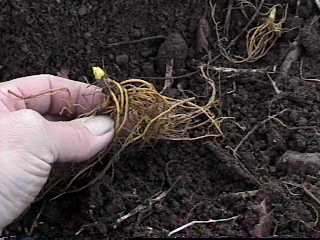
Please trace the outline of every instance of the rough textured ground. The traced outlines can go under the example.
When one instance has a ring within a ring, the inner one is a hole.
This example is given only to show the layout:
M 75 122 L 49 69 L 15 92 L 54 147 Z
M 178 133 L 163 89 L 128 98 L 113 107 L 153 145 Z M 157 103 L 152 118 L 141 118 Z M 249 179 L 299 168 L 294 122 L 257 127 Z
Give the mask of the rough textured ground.
M 183 237 L 264 236 L 319 237 L 318 214 L 320 207 L 319 159 L 313 159 L 312 167 L 304 166 L 305 153 L 320 152 L 319 122 L 320 118 L 320 95 L 319 82 L 303 80 L 300 74 L 300 66 L 303 61 L 303 78 L 317 78 L 320 74 L 320 31 L 318 19 L 313 19 L 320 13 L 313 1 L 302 1 L 299 7 L 294 0 L 283 1 L 265 0 L 265 4 L 288 3 L 288 18 L 284 26 L 287 30 L 264 58 L 252 64 L 233 64 L 221 57 L 214 61 L 211 65 L 240 68 L 279 68 L 299 35 L 298 44 L 301 56 L 293 63 L 286 76 L 271 74 L 281 92 L 277 95 L 266 74 L 232 74 L 228 73 L 214 74 L 221 104 L 219 115 L 234 118 L 223 125 L 225 137 L 210 145 L 206 141 L 190 142 L 159 142 L 137 147 L 125 153 L 101 181 L 81 192 L 67 195 L 50 202 L 54 192 L 34 204 L 24 215 L 8 228 L 6 234 L 26 234 L 33 227 L 32 235 L 34 239 L 93 239 L 135 237 L 166 237 L 170 231 L 193 220 L 221 219 L 238 216 L 237 220 L 221 223 L 198 224 L 173 235 Z M 149 79 L 158 86 L 164 85 L 164 66 L 169 57 L 174 57 L 176 61 L 174 75 L 195 73 L 175 80 L 174 88 L 180 86 L 198 95 L 206 95 L 205 81 L 197 71 L 198 65 L 208 61 L 208 51 L 199 52 L 197 35 L 200 17 L 205 16 L 209 23 L 210 35 L 208 40 L 211 59 L 219 54 L 217 40 L 207 1 L 185 0 L 87 1 L 38 1 L 0 0 L 0 76 L 2 81 L 26 75 L 43 73 L 60 74 L 67 69 L 70 79 L 92 81 L 91 66 L 104 64 L 112 77 L 119 80 L 130 78 L 154 77 Z M 228 33 L 229 41 L 241 31 L 248 21 L 238 7 L 231 11 L 231 20 Z M 217 11 L 216 18 L 223 28 L 229 1 L 217 0 Z M 291 160 L 285 161 L 280 157 L 289 150 L 296 151 L 302 162 Z M 232 49 L 233 53 L 244 54 L 245 40 L 244 34 Z M 230 148 L 234 148 L 248 132 L 254 130 L 238 150 L 238 158 L 234 157 Z M 142 42 L 113 46 L 107 45 L 116 42 L 136 40 L 148 37 L 156 37 Z M 139 207 L 138 213 L 117 224 L 121 217 Z M 255 13 L 248 7 L 243 9 L 249 18 Z M 250 27 L 264 20 L 259 16 Z M 170 40 L 166 37 L 177 33 L 178 37 Z M 277 119 L 265 120 L 278 113 Z M 258 6 L 260 1 L 249 1 Z

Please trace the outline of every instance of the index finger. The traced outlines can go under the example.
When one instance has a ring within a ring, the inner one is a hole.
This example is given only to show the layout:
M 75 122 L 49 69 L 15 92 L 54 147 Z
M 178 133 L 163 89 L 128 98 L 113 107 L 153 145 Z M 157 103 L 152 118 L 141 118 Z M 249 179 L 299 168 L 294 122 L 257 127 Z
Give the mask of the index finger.
M 101 89 L 95 86 L 55 76 L 51 75 L 43 74 L 41 75 L 37 75 L 19 78 L 6 82 L 0 83 L 0 111 L 6 108 L 9 111 L 14 111 L 22 109 L 31 109 L 36 111 L 43 115 L 49 114 L 50 115 L 59 115 L 64 110 L 71 111 L 75 114 L 80 114 L 85 113 L 93 109 L 98 105 L 102 103 L 105 97 Z

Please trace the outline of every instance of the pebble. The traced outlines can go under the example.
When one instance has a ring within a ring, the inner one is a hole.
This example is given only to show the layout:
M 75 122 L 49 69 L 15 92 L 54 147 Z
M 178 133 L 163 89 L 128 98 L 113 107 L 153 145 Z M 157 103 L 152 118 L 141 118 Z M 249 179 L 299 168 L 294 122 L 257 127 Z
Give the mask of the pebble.
M 126 65 L 129 61 L 129 56 L 126 54 L 119 54 L 121 55 L 117 55 L 116 58 L 116 63 L 119 65 Z

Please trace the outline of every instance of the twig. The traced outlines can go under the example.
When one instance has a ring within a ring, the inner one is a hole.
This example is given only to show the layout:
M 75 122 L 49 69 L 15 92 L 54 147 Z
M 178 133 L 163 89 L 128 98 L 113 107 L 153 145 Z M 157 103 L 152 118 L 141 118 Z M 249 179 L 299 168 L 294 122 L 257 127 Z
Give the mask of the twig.
M 26 228 L 26 232 L 28 236 L 31 236 L 33 234 L 34 230 L 37 226 L 38 225 L 38 221 L 40 217 L 43 212 L 45 205 L 46 204 L 42 204 L 41 208 L 40 209 L 32 223 L 31 228 L 30 226 L 30 230 L 27 230 Z
M 91 227 L 95 227 L 99 230 L 100 230 L 99 227 L 100 225 L 102 228 L 103 224 L 104 223 L 99 223 L 98 221 L 94 221 L 96 222 L 86 224 L 81 226 L 81 227 L 78 231 L 73 234 L 76 236 L 77 236 L 81 233 L 86 229 L 93 228 Z
M 265 69 L 244 69 L 234 68 L 224 67 L 214 66 L 206 64 L 205 65 L 201 65 L 209 69 L 211 69 L 218 72 L 229 73 L 250 73 L 257 74 L 255 73 L 263 74 L 270 73 L 274 73 L 276 72 L 274 68 L 272 71 Z
M 147 37 L 135 40 L 127 41 L 123 41 L 112 43 L 105 45 L 107 47 L 111 47 L 123 45 L 138 43 L 151 40 L 160 39 L 164 39 L 167 37 L 163 35 L 159 35 L 155 36 Z
M 307 81 L 320 82 L 320 79 L 312 78 L 305 78 L 303 75 L 303 57 L 300 62 L 300 77 L 302 80 Z
M 268 117 L 268 118 L 256 124 L 242 139 L 237 146 L 233 149 L 233 153 L 236 158 L 237 152 L 244 142 L 257 130 L 260 126 L 273 119 L 280 115 L 289 110 L 290 109 L 285 109 L 276 114 Z
M 144 210 L 148 208 L 148 206 L 144 205 L 138 205 L 137 207 L 132 210 L 127 214 L 121 217 L 116 220 L 116 224 L 113 227 L 114 229 L 117 228 L 117 225 L 129 218 Z M 163 194 L 162 197 L 164 197 Z
M 214 24 L 217 41 L 217 43 L 220 53 L 214 58 L 209 60 L 209 64 L 217 60 L 220 56 L 224 55 L 223 53 L 227 50 L 225 49 L 224 49 L 221 42 L 222 42 L 220 36 L 219 31 L 219 27 L 218 23 L 215 18 L 215 12 L 216 4 L 214 4 L 213 5 L 212 0 L 209 0 L 209 5 L 211 9 L 211 18 Z
M 319 221 L 319 212 L 316 207 L 311 204 L 306 202 L 305 204 L 311 207 L 313 210 L 315 214 L 316 215 L 315 220 L 313 223 L 313 225 L 314 227 L 318 225 Z
M 61 178 L 57 180 L 53 183 L 52 184 L 48 184 L 48 186 L 42 194 L 34 200 L 34 203 L 39 201 L 43 199 L 47 194 L 48 193 L 54 188 L 61 182 L 65 180 L 64 178 Z
M 279 94 L 277 95 L 281 94 L 281 90 L 279 90 L 279 89 L 276 84 L 276 83 L 271 77 L 268 73 L 267 75 L 268 79 L 270 80 L 271 84 L 272 85 L 274 90 L 275 90 L 276 94 Z
M 307 188 L 304 184 L 302 187 L 306 194 L 311 198 L 320 206 L 320 200 Z
M 233 89 L 225 93 L 227 94 L 231 94 L 235 93 L 237 89 L 236 83 L 237 82 L 233 81 Z
M 165 83 L 163 88 L 160 93 L 161 94 L 162 94 L 173 85 L 174 81 L 174 79 L 172 79 L 174 63 L 174 59 L 172 57 L 169 62 L 169 63 L 166 64 L 165 81 Z
M 310 130 L 310 129 L 314 131 L 314 133 L 318 136 L 320 136 L 320 132 L 318 131 L 317 126 L 300 126 L 298 127 L 287 127 L 288 130 L 302 130 L 302 129 L 306 130 Z
M 284 181 L 282 181 L 284 184 L 293 186 L 304 190 L 305 193 L 311 198 L 320 206 L 320 199 L 319 199 L 307 188 L 305 184 L 300 184 Z
M 253 190 L 249 191 L 244 191 L 242 192 L 230 193 L 223 196 L 233 197 L 237 198 L 240 197 L 244 199 L 256 196 L 259 192 L 259 190 Z
M 234 216 L 229 218 L 223 219 L 219 219 L 215 220 L 211 219 L 206 221 L 193 221 L 186 224 L 176 229 L 171 231 L 168 235 L 169 237 L 174 234 L 181 231 L 186 228 L 187 228 L 196 224 L 200 224 L 217 223 L 226 222 L 234 220 L 235 220 L 240 217 L 238 216 Z
M 262 184 L 252 172 L 246 167 L 244 163 L 243 163 L 237 158 L 231 155 L 226 151 L 220 147 L 215 145 L 211 142 L 208 142 L 204 145 L 208 148 L 207 149 L 211 151 L 216 159 L 226 165 L 226 168 L 229 174 L 233 176 L 237 175 L 242 178 L 247 182 L 251 184 L 254 184 L 258 186 Z
M 295 193 L 290 189 L 288 185 L 290 185 L 291 187 L 291 185 L 285 182 L 283 182 L 285 187 L 291 196 L 301 196 L 301 194 L 297 193 Z M 295 185 L 294 187 L 296 187 Z
M 229 30 L 230 26 L 231 14 L 234 0 L 229 0 L 228 4 L 228 8 L 225 20 L 225 26 L 224 28 L 225 32 L 224 34 L 227 39 L 229 39 Z
M 168 194 L 168 193 L 172 191 L 172 190 L 176 185 L 181 178 L 182 177 L 178 177 L 177 179 L 167 191 L 159 192 L 161 193 L 157 194 L 149 199 L 148 200 L 148 204 L 141 204 L 132 210 L 127 214 L 117 219 L 115 224 L 113 226 L 114 229 L 116 229 L 120 223 L 142 211 L 143 211 L 151 207 L 156 203 L 160 201 L 165 198 Z

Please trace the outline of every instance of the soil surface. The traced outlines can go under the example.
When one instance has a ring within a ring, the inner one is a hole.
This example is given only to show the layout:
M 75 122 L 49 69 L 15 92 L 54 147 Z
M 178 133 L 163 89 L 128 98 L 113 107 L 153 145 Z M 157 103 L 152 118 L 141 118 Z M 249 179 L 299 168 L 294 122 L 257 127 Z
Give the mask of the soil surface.
M 277 0 L 265 0 L 261 10 L 264 14 L 272 4 L 282 4 L 282 10 L 277 10 L 277 17 L 282 14 L 287 3 L 287 18 L 283 25 L 284 31 L 269 53 L 256 62 L 236 64 L 221 56 L 219 48 L 225 47 L 246 27 L 261 1 L 249 0 L 254 6 L 236 1 L 217 0 L 215 18 L 219 25 L 220 42 L 211 15 L 211 7 L 207 1 L 187 0 L 85 1 L 38 1 L 0 0 L 0 75 L 2 81 L 33 74 L 45 73 L 66 76 L 73 80 L 93 82 L 91 66 L 104 66 L 113 79 L 143 78 L 153 83 L 161 89 L 164 84 L 166 66 L 174 59 L 173 76 L 181 76 L 174 80 L 170 94 L 179 98 L 196 96 L 204 100 L 208 99 L 208 87 L 199 70 L 200 64 L 241 69 L 268 69 L 269 74 L 250 71 L 238 72 L 209 71 L 215 82 L 220 105 L 218 113 L 219 117 L 228 117 L 222 124 L 224 138 L 189 142 L 170 142 L 162 141 L 140 145 L 126 151 L 101 180 L 80 192 L 67 194 L 55 199 L 56 193 L 52 191 L 36 202 L 14 223 L 5 230 L 6 235 L 30 236 L 34 239 L 118 239 L 133 237 L 225 237 L 320 237 L 319 219 L 320 201 L 320 159 L 318 154 L 309 155 L 320 151 L 320 79 L 320 42 L 319 9 L 313 1 Z M 228 54 L 245 56 L 246 32 L 227 50 Z M 199 223 L 172 234 L 173 230 L 192 221 L 206 221 L 211 220 L 228 219 L 217 223 Z M 266 21 L 266 15 L 257 14 L 247 30 Z M 77 183 L 80 187 L 93 177 L 89 177 Z M 90 176 L 100 173 L 98 167 Z M 109 160 L 103 160 L 101 169 Z

